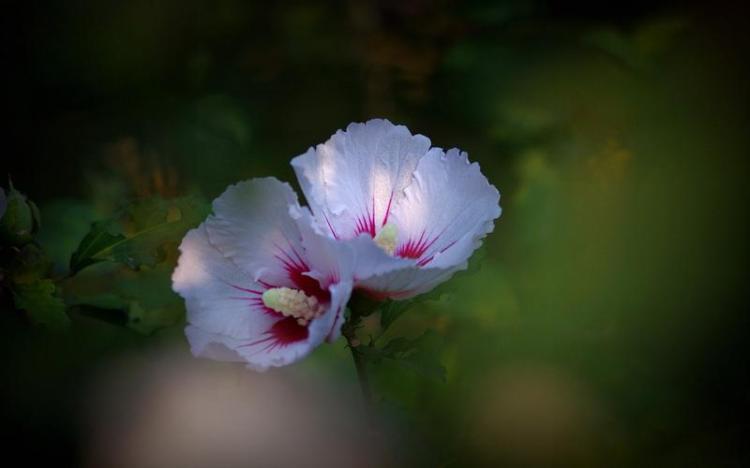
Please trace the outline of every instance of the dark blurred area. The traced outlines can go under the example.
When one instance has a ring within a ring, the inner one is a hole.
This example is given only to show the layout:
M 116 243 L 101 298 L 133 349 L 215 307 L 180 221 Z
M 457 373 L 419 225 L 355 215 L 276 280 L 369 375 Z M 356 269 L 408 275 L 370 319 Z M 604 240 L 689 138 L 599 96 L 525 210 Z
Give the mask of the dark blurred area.
M 502 193 L 503 215 L 487 240 L 479 270 L 452 280 L 441 300 L 428 301 L 405 314 L 391 332 L 409 337 L 431 328 L 445 340 L 439 357 L 449 371 L 446 384 L 386 366 L 374 370 L 384 424 L 367 444 L 368 425 L 352 417 L 357 387 L 344 343 L 322 347 L 301 364 L 259 376 L 224 364 L 190 362 L 165 266 L 137 306 L 148 323 L 126 328 L 84 312 L 66 335 L 25 327 L 8 311 L 2 319 L 2 439 L 25 464 L 53 460 L 59 466 L 471 466 L 747 466 L 750 368 L 747 272 L 748 131 L 750 120 L 747 11 L 731 3 L 640 2 L 448 1 L 254 2 L 181 0 L 116 2 L 78 0 L 10 3 L 0 22 L 5 111 L 2 187 L 6 176 L 41 207 L 39 241 L 61 269 L 92 221 L 108 216 L 127 199 L 197 194 L 211 200 L 237 180 L 270 175 L 293 182 L 289 160 L 351 122 L 383 117 L 430 137 L 435 146 L 463 148 Z M 71 289 L 116 288 L 132 303 L 143 284 L 133 275 L 111 279 L 97 270 Z M 267 433 L 254 425 L 282 420 Z M 291 456 L 285 441 L 309 457 Z M 247 407 L 266 410 L 257 422 Z M 170 314 L 149 319 L 150 309 Z M 171 456 L 190 448 L 190 458 Z

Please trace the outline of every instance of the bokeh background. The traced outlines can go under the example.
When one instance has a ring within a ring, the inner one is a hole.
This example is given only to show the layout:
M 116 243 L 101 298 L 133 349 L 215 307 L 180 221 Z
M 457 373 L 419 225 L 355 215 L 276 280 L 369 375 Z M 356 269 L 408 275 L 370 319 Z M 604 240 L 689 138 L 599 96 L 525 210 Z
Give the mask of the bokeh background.
M 322 347 L 300 364 L 259 376 L 231 365 L 193 361 L 182 336 L 181 304 L 169 288 L 170 261 L 138 273 L 102 266 L 65 283 L 63 289 L 92 300 L 70 303 L 72 326 L 66 334 L 29 326 L 2 293 L 2 440 L 26 461 L 54 460 L 57 466 L 542 466 L 742 466 L 747 457 L 749 360 L 747 349 L 748 127 L 747 14 L 730 3 L 649 2 L 443 1 L 260 2 L 183 0 L 110 2 L 75 0 L 17 2 L 1 18 L 4 108 L 2 173 L 39 205 L 43 224 L 37 238 L 54 263 L 53 273 L 63 277 L 70 256 L 93 221 L 109 217 L 128 200 L 194 194 L 210 201 L 237 180 L 270 175 L 293 182 L 289 160 L 353 121 L 384 117 L 430 137 L 435 146 L 463 148 L 502 193 L 503 214 L 469 272 L 454 279 L 436 299 L 415 305 L 388 330 L 394 336 L 416 336 L 429 328 L 442 343 L 431 350 L 447 368 L 445 383 L 387 363 L 373 368 L 381 425 L 373 434 L 360 411 L 354 369 L 343 341 Z

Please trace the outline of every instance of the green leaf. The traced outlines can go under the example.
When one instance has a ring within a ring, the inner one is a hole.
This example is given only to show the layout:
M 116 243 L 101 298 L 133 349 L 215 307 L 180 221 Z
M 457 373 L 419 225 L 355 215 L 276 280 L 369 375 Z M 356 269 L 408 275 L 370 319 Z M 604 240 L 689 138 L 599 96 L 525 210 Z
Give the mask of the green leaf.
M 383 334 L 390 326 L 396 320 L 407 310 L 414 304 L 414 300 L 396 301 L 389 300 L 382 305 L 379 310 L 380 312 L 380 324 Z
M 410 369 L 419 374 L 425 377 L 445 382 L 446 380 L 446 370 L 439 360 L 442 338 L 438 335 L 431 331 L 427 331 L 422 335 L 415 339 L 393 343 L 394 339 L 386 345 L 385 351 L 392 353 L 397 364 L 404 368 Z M 406 340 L 401 337 L 394 340 Z
M 446 370 L 439 361 L 440 350 L 442 343 L 441 337 L 432 331 L 427 331 L 420 336 L 413 339 L 402 337 L 394 338 L 381 348 L 376 348 L 372 346 L 364 346 L 357 348 L 370 362 L 377 363 L 384 359 L 389 360 L 401 367 L 415 372 L 424 377 L 442 381 L 446 381 Z
M 208 205 L 195 197 L 186 197 L 172 200 L 164 200 L 160 198 L 154 198 L 132 204 L 125 209 L 124 216 L 120 219 L 94 223 L 90 231 L 84 238 L 71 259 L 70 269 L 73 275 L 88 266 L 101 261 L 110 261 L 124 264 L 133 269 L 138 269 L 143 266 L 152 266 L 166 258 L 166 250 L 169 245 L 176 246 L 188 230 L 200 223 L 208 215 Z
M 188 230 L 198 225 L 208 214 L 208 205 L 191 196 L 167 201 L 159 198 L 154 198 L 130 206 L 127 211 L 128 217 L 128 228 L 126 240 L 114 244 L 111 249 L 111 253 L 113 260 L 127 265 L 133 269 L 137 269 L 142 265 L 152 266 L 161 261 L 165 258 L 165 246 L 170 243 L 176 246 L 182 239 Z
M 62 275 L 68 272 L 71 255 L 76 249 L 90 229 L 92 224 L 98 217 L 93 204 L 82 200 L 70 199 L 54 199 L 44 203 L 40 208 L 46 224 L 39 230 L 36 239 L 39 244 L 47 254 L 52 262 L 55 273 Z
M 33 242 L 17 249 L 8 264 L 5 275 L 10 278 L 13 283 L 30 283 L 46 276 L 51 266 L 51 262 L 45 252 Z
M 17 308 L 26 311 L 29 318 L 33 323 L 42 325 L 54 329 L 66 329 L 69 325 L 69 319 L 66 313 L 66 308 L 64 302 L 56 294 L 56 287 L 52 280 L 46 279 L 41 279 L 28 283 L 14 284 L 13 291 L 14 303 Z
M 134 301 L 130 305 L 128 309 L 128 319 L 127 326 L 136 331 L 143 334 L 149 334 L 159 329 L 173 325 L 179 321 L 183 315 L 182 304 L 171 304 L 163 307 L 151 308 L 144 308 L 142 304 Z
M 171 276 L 174 266 L 171 262 L 162 262 L 153 267 L 145 266 L 138 270 L 132 270 L 123 265 L 112 263 L 100 263 L 65 281 L 63 289 L 65 300 L 70 305 L 85 306 L 86 313 L 97 318 L 112 321 L 144 334 L 152 333 L 158 329 L 176 324 L 183 318 L 184 304 L 180 297 L 171 290 Z
M 76 250 L 72 255 L 70 262 L 70 270 L 71 274 L 75 274 L 84 268 L 100 261 L 107 260 L 108 253 L 112 246 L 126 239 L 124 235 L 111 232 L 115 227 L 113 221 L 100 221 L 92 224 L 90 231 L 83 239 Z
M 460 284 L 457 280 L 463 279 L 471 276 L 479 272 L 487 256 L 486 246 L 483 245 L 475 251 L 469 260 L 467 268 L 455 273 L 450 281 L 444 282 L 428 292 L 417 296 L 410 299 L 397 301 L 389 300 L 382 303 L 378 309 L 380 313 L 380 323 L 383 333 L 405 312 L 415 305 L 429 301 L 438 301 L 453 291 Z
M 377 309 L 380 314 L 381 335 L 405 312 L 417 304 L 429 301 L 437 301 L 450 290 L 452 281 L 450 281 L 439 286 L 428 292 L 410 299 L 402 300 L 388 300 L 381 303 Z M 475 273 L 478 269 L 478 263 L 481 262 L 482 252 L 481 248 L 474 254 L 478 259 L 472 259 L 469 263 L 467 270 L 458 272 L 454 277 L 462 277 L 466 275 Z

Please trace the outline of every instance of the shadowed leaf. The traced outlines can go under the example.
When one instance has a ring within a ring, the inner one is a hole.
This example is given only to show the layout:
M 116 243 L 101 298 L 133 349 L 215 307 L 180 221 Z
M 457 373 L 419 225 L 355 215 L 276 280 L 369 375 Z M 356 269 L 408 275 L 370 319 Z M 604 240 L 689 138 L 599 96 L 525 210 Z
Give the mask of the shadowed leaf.
M 13 288 L 13 295 L 15 304 L 17 308 L 25 311 L 32 322 L 38 324 L 54 329 L 61 330 L 66 329 L 69 325 L 69 319 L 65 311 L 66 308 L 63 300 L 56 296 L 56 287 L 52 280 L 46 279 L 42 279 L 27 283 L 16 284 Z

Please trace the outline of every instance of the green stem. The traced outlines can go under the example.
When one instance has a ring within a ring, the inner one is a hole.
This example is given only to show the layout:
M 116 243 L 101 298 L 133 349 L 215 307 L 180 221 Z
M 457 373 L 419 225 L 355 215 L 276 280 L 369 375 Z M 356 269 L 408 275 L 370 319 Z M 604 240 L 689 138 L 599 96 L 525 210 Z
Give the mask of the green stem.
M 352 342 L 347 339 L 349 341 L 349 345 L 356 370 L 359 383 L 365 404 L 369 409 L 372 405 L 372 395 L 369 383 L 369 379 L 367 373 L 366 364 L 362 354 L 357 347 L 352 345 Z
M 350 349 L 363 399 L 367 411 L 371 410 L 373 404 L 371 391 L 365 358 L 360 348 L 362 346 L 356 335 L 356 331 L 361 321 L 361 316 L 351 309 L 350 317 L 342 328 L 342 335 L 346 338 L 348 346 Z

